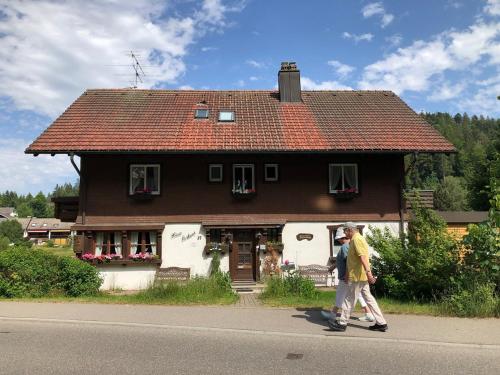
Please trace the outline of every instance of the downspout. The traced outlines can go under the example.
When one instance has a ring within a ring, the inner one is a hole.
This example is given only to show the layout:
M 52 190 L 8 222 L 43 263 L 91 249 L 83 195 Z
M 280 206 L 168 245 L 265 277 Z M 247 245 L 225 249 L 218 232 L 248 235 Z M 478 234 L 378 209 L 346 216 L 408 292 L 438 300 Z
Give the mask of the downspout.
M 400 228 L 400 237 L 403 238 L 404 232 L 404 225 L 405 205 L 404 192 L 405 194 L 406 185 L 405 181 L 408 174 L 413 168 L 416 162 L 418 153 L 414 152 L 412 155 L 413 157 L 407 168 L 405 170 L 404 163 L 404 155 L 402 160 L 403 164 L 402 168 L 404 172 L 401 178 L 400 183 L 400 197 L 399 206 Z

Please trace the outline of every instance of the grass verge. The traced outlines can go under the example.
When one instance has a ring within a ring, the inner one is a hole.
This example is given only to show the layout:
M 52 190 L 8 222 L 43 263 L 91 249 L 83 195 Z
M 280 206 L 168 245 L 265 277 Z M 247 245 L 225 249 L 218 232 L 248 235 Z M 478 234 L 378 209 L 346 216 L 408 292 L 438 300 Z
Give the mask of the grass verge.
M 159 283 L 147 289 L 129 294 L 120 294 L 119 291 L 111 292 L 100 292 L 94 295 L 77 297 L 70 297 L 62 295 L 55 295 L 36 298 L 0 298 L 0 300 L 9 301 L 38 302 L 61 302 L 115 304 L 133 304 L 156 305 L 228 305 L 236 302 L 239 297 L 229 288 L 220 284 L 220 281 L 212 278 L 193 278 L 189 282 L 181 284 L 176 282 Z
M 72 248 L 67 246 L 53 246 L 55 247 L 42 246 L 34 245 L 33 247 L 34 249 L 38 249 L 51 254 L 59 256 L 74 257 L 74 253 Z
M 285 296 L 281 297 L 261 296 L 262 303 L 268 306 L 277 307 L 313 308 L 322 309 L 330 309 L 335 298 L 335 291 L 322 291 L 320 290 L 316 298 L 307 298 L 299 296 Z M 384 313 L 395 314 L 431 315 L 447 315 L 445 314 L 441 314 L 435 305 L 430 303 L 419 303 L 410 301 L 408 302 L 394 300 L 386 298 L 377 298 L 380 307 Z M 355 312 L 361 311 L 358 303 Z

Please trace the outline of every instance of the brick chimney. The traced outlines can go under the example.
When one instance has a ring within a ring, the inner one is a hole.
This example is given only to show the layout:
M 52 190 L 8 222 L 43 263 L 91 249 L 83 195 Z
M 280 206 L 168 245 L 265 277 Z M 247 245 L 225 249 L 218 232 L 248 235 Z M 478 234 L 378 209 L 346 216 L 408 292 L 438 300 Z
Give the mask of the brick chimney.
M 300 75 L 300 71 L 298 70 L 295 62 L 281 62 L 281 68 L 278 74 L 278 81 L 280 97 L 280 102 L 301 102 L 301 94 Z

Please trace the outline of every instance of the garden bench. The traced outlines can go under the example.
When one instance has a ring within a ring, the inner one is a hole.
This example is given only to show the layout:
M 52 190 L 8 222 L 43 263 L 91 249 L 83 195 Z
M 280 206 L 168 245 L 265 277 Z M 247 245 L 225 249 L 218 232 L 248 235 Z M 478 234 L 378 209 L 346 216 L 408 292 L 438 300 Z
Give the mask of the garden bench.
M 301 276 L 309 278 L 314 281 L 315 285 L 319 285 L 326 286 L 328 285 L 328 278 L 330 274 L 328 266 L 325 266 L 314 264 L 311 265 L 299 266 L 298 269 Z
M 190 278 L 190 268 L 172 267 L 165 268 L 159 268 L 156 274 L 156 281 L 188 281 Z

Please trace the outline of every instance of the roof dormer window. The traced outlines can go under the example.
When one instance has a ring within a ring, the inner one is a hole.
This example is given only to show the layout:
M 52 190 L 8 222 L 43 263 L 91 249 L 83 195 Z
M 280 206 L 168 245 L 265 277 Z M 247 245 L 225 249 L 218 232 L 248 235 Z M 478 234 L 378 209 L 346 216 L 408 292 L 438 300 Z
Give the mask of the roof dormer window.
M 221 122 L 234 122 L 235 120 L 235 115 L 234 111 L 220 111 L 219 114 L 218 121 Z
M 209 110 L 207 109 L 196 109 L 195 112 L 195 118 L 198 119 L 207 119 L 209 115 Z

